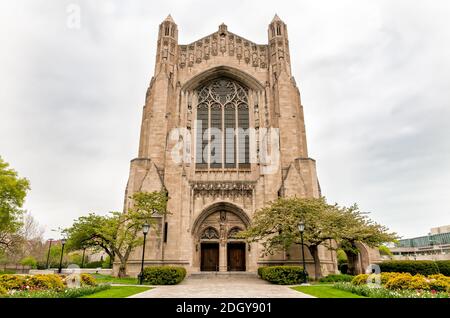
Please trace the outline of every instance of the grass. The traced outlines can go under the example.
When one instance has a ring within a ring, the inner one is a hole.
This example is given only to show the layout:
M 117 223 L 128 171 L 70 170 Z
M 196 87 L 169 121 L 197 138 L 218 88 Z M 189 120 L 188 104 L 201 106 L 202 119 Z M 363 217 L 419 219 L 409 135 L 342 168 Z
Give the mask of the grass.
M 292 287 L 294 290 L 310 295 L 314 296 L 318 298 L 365 298 L 365 297 L 358 295 L 345 291 L 333 288 L 333 285 L 325 284 L 319 284 L 311 286 L 300 286 Z
M 132 277 L 128 277 L 120 278 L 108 275 L 94 274 L 93 273 L 94 279 L 95 277 L 97 283 L 105 283 L 118 284 L 135 285 L 139 284 L 138 279 L 139 278 Z
M 152 288 L 148 287 L 128 286 L 112 286 L 111 288 L 96 293 L 81 297 L 82 298 L 125 298 L 132 295 L 143 292 Z

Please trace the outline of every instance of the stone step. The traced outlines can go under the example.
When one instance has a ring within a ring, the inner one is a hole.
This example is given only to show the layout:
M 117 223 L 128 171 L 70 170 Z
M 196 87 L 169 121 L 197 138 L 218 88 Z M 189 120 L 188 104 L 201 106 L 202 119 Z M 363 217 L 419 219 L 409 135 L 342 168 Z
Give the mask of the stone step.
M 189 275 L 189 278 L 196 279 L 210 279 L 208 278 L 215 279 L 219 278 L 226 279 L 254 279 L 258 277 L 256 273 L 252 272 L 194 272 Z

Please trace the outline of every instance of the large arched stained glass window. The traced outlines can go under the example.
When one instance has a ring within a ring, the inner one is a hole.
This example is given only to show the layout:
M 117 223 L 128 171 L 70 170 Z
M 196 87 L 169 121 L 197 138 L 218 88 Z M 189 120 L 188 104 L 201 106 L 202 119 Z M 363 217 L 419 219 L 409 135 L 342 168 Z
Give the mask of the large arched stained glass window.
M 227 78 L 219 78 L 209 82 L 198 89 L 197 94 L 198 98 L 197 109 L 196 134 L 196 169 L 246 169 L 250 168 L 249 143 L 249 122 L 248 89 L 237 82 Z

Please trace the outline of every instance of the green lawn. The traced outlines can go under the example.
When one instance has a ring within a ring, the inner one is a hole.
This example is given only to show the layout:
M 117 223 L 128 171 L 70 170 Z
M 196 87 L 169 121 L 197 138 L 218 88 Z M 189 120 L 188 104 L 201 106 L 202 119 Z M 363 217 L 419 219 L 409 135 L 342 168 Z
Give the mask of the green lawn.
M 125 298 L 132 295 L 143 292 L 152 288 L 148 287 L 132 286 L 112 286 L 111 288 L 89 295 L 81 297 L 82 298 Z
M 320 298 L 365 298 L 365 297 L 358 295 L 345 291 L 333 288 L 333 285 L 328 285 L 322 284 L 324 285 L 301 286 L 292 287 L 294 290 Z
M 98 283 L 103 283 L 120 284 L 135 285 L 139 284 L 138 279 L 139 278 L 132 277 L 128 277 L 122 278 L 114 277 L 109 275 L 93 274 L 93 275 Z

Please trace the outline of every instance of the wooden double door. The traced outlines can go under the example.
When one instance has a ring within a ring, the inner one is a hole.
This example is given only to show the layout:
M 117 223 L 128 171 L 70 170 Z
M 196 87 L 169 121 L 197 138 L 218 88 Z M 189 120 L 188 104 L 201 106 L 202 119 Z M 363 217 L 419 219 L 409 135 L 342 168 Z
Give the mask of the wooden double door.
M 227 243 L 227 271 L 246 271 L 245 249 L 245 242 Z M 201 265 L 200 267 L 201 271 L 219 271 L 219 243 L 201 243 Z
M 219 269 L 219 243 L 202 243 L 201 246 L 201 271 L 218 271 Z
M 246 270 L 245 249 L 245 243 L 241 242 L 238 242 L 234 243 L 228 243 L 227 246 L 227 265 L 228 271 L 244 271 Z

